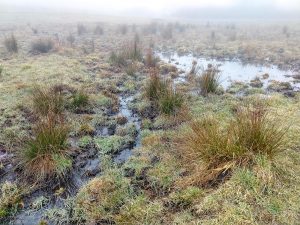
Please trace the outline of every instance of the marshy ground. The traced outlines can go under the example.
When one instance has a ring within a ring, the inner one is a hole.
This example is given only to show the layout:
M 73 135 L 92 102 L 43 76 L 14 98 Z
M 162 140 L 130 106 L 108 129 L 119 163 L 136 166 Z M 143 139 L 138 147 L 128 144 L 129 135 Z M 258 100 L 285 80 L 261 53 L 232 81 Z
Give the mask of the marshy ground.
M 0 221 L 4 224 L 212 224 L 299 224 L 300 216 L 300 96 L 299 92 L 300 72 L 300 24 L 296 22 L 267 22 L 263 23 L 247 22 L 208 22 L 194 23 L 171 21 L 140 21 L 66 15 L 62 18 L 51 14 L 16 17 L 14 21 L 3 15 L 0 24 Z

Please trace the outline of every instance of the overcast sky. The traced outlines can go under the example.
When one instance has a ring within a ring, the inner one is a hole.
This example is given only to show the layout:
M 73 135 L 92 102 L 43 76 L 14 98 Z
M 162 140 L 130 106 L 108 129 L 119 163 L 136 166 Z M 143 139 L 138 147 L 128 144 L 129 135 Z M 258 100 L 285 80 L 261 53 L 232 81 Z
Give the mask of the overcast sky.
M 57 9 L 84 10 L 96 11 L 108 13 L 133 12 L 144 12 L 153 13 L 153 15 L 168 15 L 185 10 L 185 13 L 191 9 L 203 10 L 208 8 L 212 8 L 216 10 L 216 12 L 223 12 L 227 11 L 230 12 L 247 11 L 248 14 L 255 14 L 255 11 L 260 10 L 260 14 L 269 13 L 273 10 L 275 16 L 279 12 L 287 15 L 291 13 L 298 14 L 300 15 L 300 0 L 49 0 L 0 0 L 0 3 L 3 3 L 7 5 L 28 6 L 32 6 Z

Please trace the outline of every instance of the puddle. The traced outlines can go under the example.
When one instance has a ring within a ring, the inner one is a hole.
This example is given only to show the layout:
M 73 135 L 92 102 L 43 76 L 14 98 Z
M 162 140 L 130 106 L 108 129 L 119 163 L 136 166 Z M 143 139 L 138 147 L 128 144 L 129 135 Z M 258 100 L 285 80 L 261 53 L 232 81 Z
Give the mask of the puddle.
M 220 76 L 220 81 L 222 86 L 227 89 L 233 81 L 240 81 L 248 83 L 257 76 L 261 78 L 265 74 L 269 74 L 269 77 L 266 79 L 261 79 L 265 89 L 268 86 L 270 81 L 273 80 L 284 82 L 290 82 L 295 90 L 300 90 L 300 83 L 294 83 L 295 80 L 290 76 L 296 73 L 288 69 L 287 71 L 281 70 L 276 66 L 270 66 L 270 67 L 258 65 L 244 64 L 237 60 L 231 61 L 222 61 L 214 59 L 197 58 L 190 54 L 190 55 L 179 56 L 177 53 L 157 53 L 158 56 L 164 61 L 171 64 L 184 71 L 189 72 L 192 66 L 193 60 L 197 61 L 197 65 L 206 69 L 209 64 L 218 65 L 221 71 Z M 174 80 L 175 83 L 179 83 L 186 82 L 185 77 L 185 73 L 184 73 Z

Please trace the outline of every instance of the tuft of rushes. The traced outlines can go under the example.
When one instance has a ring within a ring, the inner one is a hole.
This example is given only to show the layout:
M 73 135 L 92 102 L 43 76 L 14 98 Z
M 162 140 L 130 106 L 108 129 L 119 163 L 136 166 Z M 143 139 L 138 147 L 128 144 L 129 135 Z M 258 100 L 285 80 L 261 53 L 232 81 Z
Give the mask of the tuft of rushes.
M 160 112 L 165 115 L 173 115 L 177 114 L 177 112 L 181 107 L 183 103 L 183 98 L 182 96 L 171 89 L 168 89 L 168 90 L 164 92 L 164 94 L 160 96 L 158 103 Z
M 82 108 L 88 105 L 89 103 L 89 95 L 87 94 L 83 91 L 79 91 L 74 94 L 73 93 L 71 104 L 74 109 L 77 109 Z
M 57 120 L 56 115 L 50 113 L 44 118 L 37 123 L 33 130 L 34 135 L 26 144 L 25 149 L 21 153 L 21 165 L 24 171 L 25 176 L 33 178 L 37 182 L 39 183 L 44 181 L 48 178 L 62 178 L 70 167 L 71 167 L 72 163 L 67 154 L 68 150 L 67 141 L 69 130 L 68 126 L 62 123 L 58 123 Z
M 179 138 L 179 146 L 180 158 L 187 169 L 191 171 L 198 171 L 193 174 L 199 177 L 192 177 L 193 182 L 204 183 L 219 176 L 223 172 L 228 170 L 234 166 L 250 166 L 254 164 L 254 159 L 258 156 L 262 156 L 272 160 L 283 148 L 286 142 L 285 136 L 287 129 L 283 125 L 276 122 L 276 119 L 269 116 L 268 109 L 259 104 L 245 107 L 240 107 L 234 118 L 228 125 L 222 126 L 220 122 L 210 117 L 206 117 L 200 120 L 192 121 L 189 125 L 188 130 L 183 136 Z
M 216 93 L 218 88 L 220 84 L 219 80 L 220 76 L 219 75 L 219 69 L 211 65 L 209 65 L 209 67 L 203 72 L 199 78 L 200 91 L 203 96 L 205 96 L 210 93 Z
M 52 88 L 48 88 L 34 87 L 32 96 L 33 108 L 34 110 L 38 115 L 45 116 L 50 112 L 58 115 L 63 113 L 65 104 L 65 101 L 63 96 L 61 92 L 57 91 L 56 91 Z

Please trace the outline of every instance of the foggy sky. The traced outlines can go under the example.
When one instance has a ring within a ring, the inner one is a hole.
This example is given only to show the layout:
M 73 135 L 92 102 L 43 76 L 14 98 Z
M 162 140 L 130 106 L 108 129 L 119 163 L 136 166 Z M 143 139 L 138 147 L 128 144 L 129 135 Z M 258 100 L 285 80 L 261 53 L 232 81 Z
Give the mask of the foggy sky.
M 143 16 L 141 15 L 160 17 L 166 16 L 189 17 L 194 17 L 231 18 L 229 17 L 237 18 L 242 17 L 257 18 L 279 17 L 296 18 L 300 18 L 300 0 L 49 0 L 0 0 L 0 5 L 10 5 L 22 7 L 30 7 L 34 8 L 39 7 L 47 9 L 64 10 L 89 11 L 115 15 L 118 14 Z

